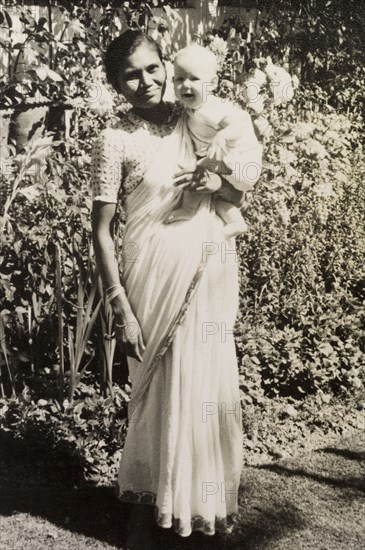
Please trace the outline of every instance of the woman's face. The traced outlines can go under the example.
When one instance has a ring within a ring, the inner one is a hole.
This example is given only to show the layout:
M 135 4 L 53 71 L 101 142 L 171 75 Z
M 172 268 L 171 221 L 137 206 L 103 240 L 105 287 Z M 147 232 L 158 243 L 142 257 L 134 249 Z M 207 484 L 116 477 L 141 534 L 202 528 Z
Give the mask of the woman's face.
M 161 101 L 165 90 L 166 80 L 166 75 L 165 68 L 160 59 L 157 52 L 151 47 L 146 44 L 141 44 L 126 60 L 121 68 L 119 69 L 118 82 L 121 92 L 130 103 L 135 107 L 147 109 L 158 105 Z

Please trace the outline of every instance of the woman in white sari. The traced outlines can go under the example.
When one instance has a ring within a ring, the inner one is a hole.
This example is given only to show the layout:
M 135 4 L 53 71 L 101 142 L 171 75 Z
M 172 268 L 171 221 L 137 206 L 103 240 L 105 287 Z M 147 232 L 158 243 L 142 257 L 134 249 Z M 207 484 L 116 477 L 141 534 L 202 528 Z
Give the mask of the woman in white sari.
M 115 335 L 127 354 L 132 390 L 129 408 L 129 426 L 118 477 L 117 489 L 120 500 L 134 503 L 127 542 L 128 549 L 149 548 L 153 547 L 149 529 L 154 518 L 159 526 L 174 529 L 179 535 L 188 536 L 194 529 L 210 534 L 230 528 L 237 510 L 237 497 L 242 461 L 242 435 L 237 365 L 232 331 L 238 307 L 238 268 L 234 239 L 226 240 L 223 235 L 223 221 L 215 214 L 212 193 L 220 183 L 219 175 L 195 169 L 195 160 L 179 108 L 163 101 L 166 76 L 158 46 L 141 32 L 128 31 L 111 43 L 105 59 L 107 77 L 118 92 L 123 93 L 133 107 L 114 127 L 104 130 L 94 143 L 92 169 L 93 209 L 92 215 L 94 248 L 104 287 L 109 298 L 115 319 Z M 203 199 L 193 219 L 166 225 L 163 221 L 182 192 L 182 184 L 202 194 Z M 241 176 L 248 164 L 260 167 L 261 150 L 249 121 L 247 129 L 247 152 L 238 160 L 237 195 L 254 185 L 259 173 L 249 181 Z M 126 217 L 122 255 L 123 272 L 120 279 L 111 230 L 117 203 L 123 198 Z

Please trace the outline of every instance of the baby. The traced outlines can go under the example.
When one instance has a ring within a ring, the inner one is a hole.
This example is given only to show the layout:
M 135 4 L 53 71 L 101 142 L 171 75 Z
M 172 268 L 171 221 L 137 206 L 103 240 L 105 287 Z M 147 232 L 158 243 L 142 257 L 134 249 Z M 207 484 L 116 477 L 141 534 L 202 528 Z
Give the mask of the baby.
M 197 164 L 225 177 L 220 189 L 214 193 L 216 212 L 225 223 L 224 234 L 228 237 L 238 236 L 248 228 L 238 208 L 232 204 L 233 200 L 231 196 L 232 186 L 242 191 L 252 187 L 244 182 L 240 181 L 240 177 L 232 173 L 237 170 L 237 165 L 240 158 L 239 152 L 247 123 L 248 114 L 232 104 L 213 95 L 213 91 L 217 83 L 217 64 L 215 55 L 207 49 L 197 45 L 193 45 L 180 50 L 177 54 L 174 61 L 174 87 L 176 96 L 185 109 L 188 130 L 194 146 L 195 154 L 198 160 Z M 182 194 L 179 205 L 166 218 L 165 223 L 171 223 L 192 218 L 202 200 L 201 196 L 193 191 L 185 190 Z

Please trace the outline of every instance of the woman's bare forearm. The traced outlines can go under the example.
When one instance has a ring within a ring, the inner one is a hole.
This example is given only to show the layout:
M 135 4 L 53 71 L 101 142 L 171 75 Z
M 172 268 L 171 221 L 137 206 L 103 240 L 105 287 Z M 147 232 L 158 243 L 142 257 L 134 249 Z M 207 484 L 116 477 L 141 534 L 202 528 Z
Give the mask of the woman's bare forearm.
M 120 283 L 120 277 L 117 259 L 115 255 L 115 246 L 111 231 L 115 210 L 115 205 L 110 204 L 106 204 L 102 206 L 94 204 L 92 214 L 92 231 L 94 251 L 97 265 L 99 269 L 104 289 L 107 289 Z M 131 313 L 131 309 L 125 293 L 123 292 L 110 301 L 115 316 L 125 318 Z
M 102 280 L 105 289 L 111 289 L 113 296 L 115 289 L 118 293 L 118 285 L 120 285 L 120 277 L 118 263 L 115 253 L 115 247 L 111 228 L 114 220 L 116 206 L 112 203 L 105 203 L 96 201 L 93 203 L 92 216 L 92 232 L 95 256 Z M 113 297 L 110 302 L 115 320 L 114 331 L 115 338 L 121 344 L 122 348 L 127 355 L 142 362 L 142 355 L 145 348 L 141 329 L 129 303 L 124 290 L 120 287 L 120 293 Z

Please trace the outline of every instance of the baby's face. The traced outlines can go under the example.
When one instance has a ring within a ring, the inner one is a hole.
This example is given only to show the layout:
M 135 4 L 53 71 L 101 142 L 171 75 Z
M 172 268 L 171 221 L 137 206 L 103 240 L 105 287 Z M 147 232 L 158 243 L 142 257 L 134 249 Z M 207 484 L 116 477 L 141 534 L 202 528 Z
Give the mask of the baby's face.
M 201 60 L 193 57 L 192 55 L 180 56 L 175 62 L 174 67 L 174 88 L 177 99 L 186 107 L 194 109 L 200 107 L 203 103 L 207 101 L 207 97 L 213 93 L 216 74 L 214 68 L 208 65 Z

